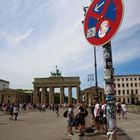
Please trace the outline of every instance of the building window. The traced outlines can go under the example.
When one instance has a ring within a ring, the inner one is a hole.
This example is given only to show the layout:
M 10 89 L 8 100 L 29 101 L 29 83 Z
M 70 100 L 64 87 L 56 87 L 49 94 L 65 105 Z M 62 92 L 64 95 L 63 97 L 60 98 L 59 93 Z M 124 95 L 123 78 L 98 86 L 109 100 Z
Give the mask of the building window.
M 128 99 L 127 97 L 127 102 L 130 103 L 129 97 Z
M 137 104 L 139 100 L 137 96 L 136 101 Z
M 128 78 L 126 78 L 126 81 L 128 81 Z
M 131 95 L 133 95 L 133 90 L 131 90 Z
M 123 98 L 123 102 L 125 103 L 125 98 Z
M 124 81 L 124 78 L 122 78 L 122 81 Z
M 129 90 L 127 90 L 127 95 L 129 95 Z
M 118 81 L 120 81 L 119 77 L 117 80 Z
M 136 94 L 138 94 L 138 90 L 136 88 L 135 93 Z
M 116 90 L 114 90 L 114 94 L 116 95 Z
M 123 95 L 125 95 L 125 90 L 123 90 Z
M 135 83 L 135 87 L 137 87 L 137 83 Z
M 124 87 L 124 83 L 123 82 L 122 87 Z
M 131 87 L 133 87 L 133 83 L 131 83 Z
M 118 95 L 122 94 L 121 93 L 120 89 L 119 91 L 118 89 Z
M 118 87 L 120 87 L 120 84 L 118 84 Z
M 134 78 L 135 82 L 137 79 L 138 78 Z
M 132 78 L 130 78 L 130 81 L 132 81 Z
M 126 87 L 129 87 L 129 85 L 130 84 L 126 83 Z

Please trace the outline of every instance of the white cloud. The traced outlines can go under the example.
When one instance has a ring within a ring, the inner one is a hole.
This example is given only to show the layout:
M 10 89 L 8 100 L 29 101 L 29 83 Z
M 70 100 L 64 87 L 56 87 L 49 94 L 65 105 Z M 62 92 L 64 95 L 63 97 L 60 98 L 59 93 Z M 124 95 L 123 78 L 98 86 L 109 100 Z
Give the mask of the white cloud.
M 35 29 L 30 29 L 28 30 L 23 33 L 17 32 L 19 33 L 15 32 L 17 33 L 9 33 L 4 31 L 0 31 L 0 43 L 2 43 L 2 41 L 5 45 L 5 47 L 14 47 L 22 45 L 20 44 L 22 43 L 28 39 L 34 30 Z
M 14 43 L 20 43 L 29 37 L 34 30 L 35 29 L 30 29 L 26 31 L 24 32 L 26 33 L 20 34 L 16 36 L 12 39 Z

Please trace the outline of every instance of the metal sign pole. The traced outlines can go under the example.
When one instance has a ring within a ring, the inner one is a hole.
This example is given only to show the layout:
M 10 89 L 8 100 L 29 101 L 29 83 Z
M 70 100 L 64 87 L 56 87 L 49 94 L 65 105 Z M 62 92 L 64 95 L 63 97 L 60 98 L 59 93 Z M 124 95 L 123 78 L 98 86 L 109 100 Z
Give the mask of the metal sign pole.
M 105 88 L 105 95 L 107 107 L 106 109 L 107 117 L 107 124 L 108 130 L 107 134 L 110 139 L 111 136 L 111 140 L 117 140 L 116 127 L 116 110 L 115 99 L 114 82 L 113 75 L 114 71 L 113 67 L 112 56 L 111 44 L 110 42 L 108 43 L 104 45 L 103 44 L 103 49 L 104 65 L 104 72 Z
M 99 96 L 98 93 L 98 85 L 97 72 L 97 66 L 96 53 L 96 49 L 94 45 L 94 59 L 95 73 L 95 86 L 96 90 L 95 97 L 98 101 Z

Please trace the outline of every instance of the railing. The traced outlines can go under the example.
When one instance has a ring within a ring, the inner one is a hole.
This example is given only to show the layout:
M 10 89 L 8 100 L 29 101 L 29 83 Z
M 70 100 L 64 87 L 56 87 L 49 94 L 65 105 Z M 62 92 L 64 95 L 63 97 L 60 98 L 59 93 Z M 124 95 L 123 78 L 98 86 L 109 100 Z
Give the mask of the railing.
M 140 105 L 127 105 L 127 111 L 130 112 L 140 112 Z

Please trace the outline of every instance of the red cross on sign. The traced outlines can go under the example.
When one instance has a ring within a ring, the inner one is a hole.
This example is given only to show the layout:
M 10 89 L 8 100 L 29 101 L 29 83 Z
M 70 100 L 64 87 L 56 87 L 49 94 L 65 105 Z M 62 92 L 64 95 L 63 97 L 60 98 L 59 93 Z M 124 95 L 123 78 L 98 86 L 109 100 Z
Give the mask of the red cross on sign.
M 94 0 L 89 7 L 85 17 L 84 24 L 84 33 L 86 38 L 89 43 L 96 46 L 101 45 L 103 45 L 107 43 L 114 37 L 118 30 L 122 20 L 123 16 L 123 4 L 121 0 Z

